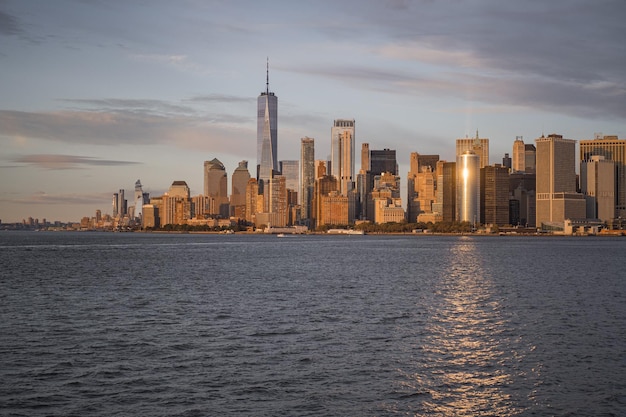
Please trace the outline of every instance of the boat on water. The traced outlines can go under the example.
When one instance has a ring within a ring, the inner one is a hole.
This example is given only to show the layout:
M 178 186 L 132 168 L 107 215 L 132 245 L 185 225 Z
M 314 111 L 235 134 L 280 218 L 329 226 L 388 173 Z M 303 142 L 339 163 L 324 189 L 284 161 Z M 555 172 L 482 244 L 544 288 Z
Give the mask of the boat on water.
M 277 234 L 278 239 L 279 238 L 281 238 L 285 237 L 285 234 L 284 233 L 281 233 Z

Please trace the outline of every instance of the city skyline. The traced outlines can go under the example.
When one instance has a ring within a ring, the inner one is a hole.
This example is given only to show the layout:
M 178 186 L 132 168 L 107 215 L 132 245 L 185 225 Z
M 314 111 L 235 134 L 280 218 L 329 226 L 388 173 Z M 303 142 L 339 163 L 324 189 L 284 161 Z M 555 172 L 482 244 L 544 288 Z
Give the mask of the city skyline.
M 324 5 L 240 2 L 233 5 L 155 2 L 148 6 L 75 2 L 3 1 L 0 6 L 0 61 L 3 65 L 0 100 L 0 173 L 0 218 L 4 224 L 30 217 L 69 221 L 111 210 L 111 195 L 123 187 L 130 196 L 136 179 L 151 196 L 163 194 L 174 181 L 186 181 L 194 196 L 203 190 L 203 162 L 218 158 L 231 176 L 239 161 L 247 160 L 255 167 L 256 99 L 265 81 L 268 55 L 273 89 L 281 99 L 278 120 L 278 161 L 299 159 L 301 137 L 315 138 L 315 158 L 328 160 L 331 152 L 330 127 L 335 119 L 354 119 L 360 126 L 355 148 L 369 142 L 371 149 L 397 149 L 399 174 L 405 187 L 410 152 L 441 155 L 442 160 L 455 161 L 454 140 L 476 134 L 490 138 L 490 164 L 499 163 L 506 152 L 512 155 L 513 143 L 518 135 L 529 145 L 543 134 L 556 133 L 577 141 L 594 138 L 596 132 L 625 138 L 626 76 L 623 72 L 626 30 L 620 21 L 626 7 L 619 2 L 560 2 L 505 5 L 493 1 L 462 4 L 398 1 L 362 3 L 342 1 Z

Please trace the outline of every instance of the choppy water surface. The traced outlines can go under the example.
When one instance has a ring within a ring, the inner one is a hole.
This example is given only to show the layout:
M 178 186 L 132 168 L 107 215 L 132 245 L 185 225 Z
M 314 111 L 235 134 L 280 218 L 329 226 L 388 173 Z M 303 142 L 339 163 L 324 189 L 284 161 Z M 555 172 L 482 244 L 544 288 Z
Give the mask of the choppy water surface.
M 60 415 L 301 416 L 342 415 L 367 416 L 406 415 L 446 416 L 511 415 L 603 416 L 626 415 L 626 239 L 590 238 L 327 236 L 299 236 L 187 235 L 1 232 L 0 238 L 0 410 L 3 415 Z

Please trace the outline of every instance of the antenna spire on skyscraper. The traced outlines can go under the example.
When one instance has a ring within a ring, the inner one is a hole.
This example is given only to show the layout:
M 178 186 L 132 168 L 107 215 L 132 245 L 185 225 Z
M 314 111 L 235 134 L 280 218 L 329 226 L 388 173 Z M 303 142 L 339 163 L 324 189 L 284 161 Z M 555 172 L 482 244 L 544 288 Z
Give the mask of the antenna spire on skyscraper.
M 269 96 L 269 57 L 267 57 L 266 70 L 266 92 Z

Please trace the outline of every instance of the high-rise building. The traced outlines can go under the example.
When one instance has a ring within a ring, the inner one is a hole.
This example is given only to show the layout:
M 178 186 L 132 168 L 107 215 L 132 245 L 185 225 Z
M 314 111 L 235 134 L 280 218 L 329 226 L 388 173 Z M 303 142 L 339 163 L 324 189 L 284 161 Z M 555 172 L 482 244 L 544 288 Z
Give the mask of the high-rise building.
M 277 116 L 278 98 L 274 93 L 269 91 L 269 66 L 268 64 L 266 75 L 266 90 L 260 94 L 257 100 L 257 180 L 267 182 L 271 177 L 273 172 L 278 172 L 277 143 Z M 260 188 L 264 184 L 261 181 Z
M 369 143 L 364 143 L 362 144 L 361 155 L 361 171 L 365 172 L 370 170 L 371 166 L 370 165 L 370 154 Z
M 254 178 L 250 178 L 247 184 L 246 189 L 245 220 L 249 223 L 255 223 L 255 217 L 258 210 L 258 205 L 257 201 L 259 197 L 258 192 L 258 181 Z
M 536 147 L 532 144 L 525 144 L 525 151 L 524 149 L 525 157 L 525 172 L 530 173 L 536 173 Z
M 192 215 L 192 206 L 190 196 L 190 189 L 185 181 L 174 181 L 167 192 L 162 196 L 162 210 L 159 208 L 159 215 L 162 226 L 169 224 L 186 224 L 187 220 L 191 219 Z
M 228 218 L 230 214 L 229 203 L 227 191 L 228 180 L 226 170 L 223 164 L 216 157 L 213 160 L 204 162 L 204 195 L 212 198 L 214 202 L 212 205 L 213 209 L 208 212 L 211 215 L 218 215 L 225 218 Z
M 480 208 L 480 156 L 470 149 L 457 157 L 456 167 L 457 171 L 456 176 L 457 180 L 456 197 L 456 220 L 460 222 L 468 222 L 475 224 L 480 221 L 481 217 Z
M 317 177 L 315 181 L 314 195 L 312 205 L 313 208 L 312 213 L 313 226 L 316 227 L 323 223 L 319 223 L 322 216 L 323 204 L 322 198 L 329 195 L 332 192 L 338 192 L 339 182 L 335 176 L 322 174 L 324 175 Z M 324 165 L 320 165 L 320 171 L 323 171 Z
M 379 175 L 386 172 L 390 173 L 394 175 L 398 175 L 398 166 L 396 156 L 396 150 L 391 150 L 386 148 L 382 150 L 370 150 L 370 170 L 373 175 Z
M 512 170 L 516 172 L 525 172 L 526 168 L 525 162 L 526 158 L 525 149 L 525 144 L 523 140 L 522 136 L 517 136 L 515 141 L 513 145 Z
M 301 215 L 303 219 L 310 219 L 311 215 L 311 203 L 313 195 L 315 180 L 315 168 L 314 145 L 314 139 L 306 137 L 301 139 L 300 177 L 301 186 L 298 198 L 301 208 Z
M 510 170 L 512 167 L 512 160 L 508 153 L 505 153 L 503 158 L 502 161 L 502 166 Z
M 477 129 L 475 138 L 456 139 L 456 157 L 463 155 L 466 151 L 473 151 L 479 158 L 480 168 L 489 165 L 489 138 L 479 138 L 479 134 Z
M 135 210 L 134 214 L 135 218 L 141 219 L 142 215 L 142 207 L 147 201 L 144 200 L 144 195 L 141 183 L 139 179 L 138 179 L 135 184 L 134 196 Z
M 480 169 L 480 205 L 481 223 L 502 226 L 509 224 L 509 169 L 501 165 L 497 164 L 492 166 L 491 165 Z
M 509 224 L 529 227 L 536 227 L 536 176 L 534 172 L 512 172 L 509 177 Z
M 581 193 L 585 196 L 586 204 L 586 217 L 589 219 L 599 219 L 603 221 L 609 221 L 615 218 L 616 205 L 615 204 L 615 175 L 616 171 L 614 162 L 606 159 L 601 155 L 592 155 L 590 159 L 581 161 L 580 174 Z
M 339 182 L 340 189 L 338 190 L 341 195 L 345 195 L 354 188 L 355 174 L 355 123 L 354 119 L 350 120 L 342 119 L 335 119 L 331 131 L 331 175 L 335 176 Z
M 246 188 L 251 176 L 248 170 L 248 161 L 243 161 L 239 162 L 238 166 L 233 173 L 231 183 L 231 192 L 230 199 L 231 215 L 240 218 L 245 218 L 246 194 Z
M 538 227 L 561 229 L 566 219 L 586 219 L 586 203 L 582 194 L 577 193 L 576 184 L 575 159 L 575 140 L 565 139 L 560 135 L 550 134 L 549 136 L 536 139 L 536 200 L 536 222 Z
M 435 169 L 431 164 L 435 156 L 438 162 L 438 155 L 428 155 L 430 163 L 422 165 L 419 161 L 427 161 L 424 159 L 420 159 L 420 155 L 416 152 L 410 154 L 410 170 L 407 176 L 407 218 L 409 222 L 423 221 L 425 222 L 432 221 L 436 221 L 437 217 L 433 215 L 433 205 L 436 200 L 436 174 L 435 170 L 437 165 L 434 160 Z
M 444 160 L 438 161 L 436 170 L 437 176 L 436 203 L 433 204 L 433 211 L 441 216 L 441 221 L 446 222 L 453 222 L 456 218 L 456 162 L 448 162 Z
M 279 162 L 280 170 L 280 174 L 285 177 L 286 185 L 286 189 L 298 193 L 300 186 L 300 169 L 300 165 L 298 160 L 285 160 Z
M 113 193 L 112 204 L 112 210 L 113 216 L 114 218 L 118 217 L 119 211 L 119 194 L 117 193 Z
M 614 162 L 616 171 L 615 176 L 615 194 L 616 198 L 615 217 L 626 218 L 626 139 L 618 139 L 618 136 L 604 136 L 600 133 L 595 135 L 595 139 L 591 140 L 580 140 L 580 157 L 581 161 L 590 160 L 593 155 L 604 156 L 605 160 Z

